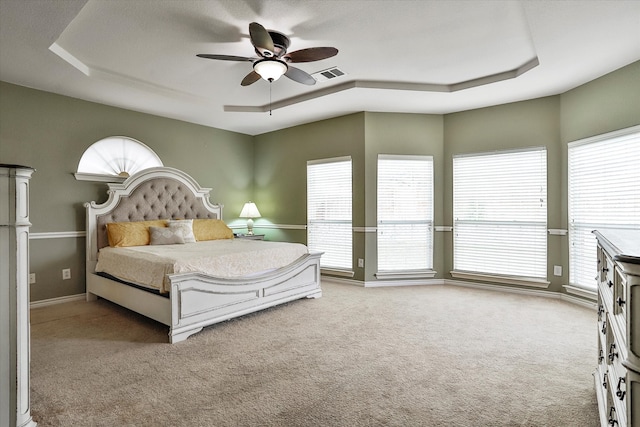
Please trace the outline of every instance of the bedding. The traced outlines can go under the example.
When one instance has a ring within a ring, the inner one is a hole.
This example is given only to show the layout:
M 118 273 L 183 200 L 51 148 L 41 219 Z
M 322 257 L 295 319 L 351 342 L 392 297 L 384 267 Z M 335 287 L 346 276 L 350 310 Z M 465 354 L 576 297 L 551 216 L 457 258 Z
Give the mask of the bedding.
M 202 187 L 187 173 L 173 168 L 157 167 L 143 170 L 129 177 L 122 183 L 108 183 L 108 199 L 105 203 L 86 202 L 86 293 L 88 302 L 101 297 L 167 325 L 170 342 L 177 343 L 211 325 L 291 301 L 304 298 L 318 298 L 322 296 L 320 273 L 320 252 L 308 251 L 305 245 L 234 239 L 233 232 L 222 220 L 222 205 L 209 202 L 210 189 Z M 201 254 L 194 259 L 191 250 L 209 245 L 219 248 L 218 271 L 202 272 L 205 261 Z M 262 248 L 275 248 L 281 245 L 297 248 L 287 256 L 270 252 L 262 252 Z M 124 265 L 132 263 L 130 254 L 141 263 L 125 272 Z M 152 262 L 153 257 L 162 260 L 159 265 Z M 265 262 L 279 259 L 277 264 Z M 172 244 L 181 240 L 186 243 Z
M 107 273 L 117 278 L 163 292 L 170 292 L 170 281 L 167 275 L 189 272 L 200 272 L 220 278 L 236 278 L 245 277 L 273 270 L 289 265 L 308 252 L 306 245 L 295 243 L 260 241 L 244 239 L 221 239 L 193 243 L 120 247 L 107 247 L 100 249 L 95 271 Z

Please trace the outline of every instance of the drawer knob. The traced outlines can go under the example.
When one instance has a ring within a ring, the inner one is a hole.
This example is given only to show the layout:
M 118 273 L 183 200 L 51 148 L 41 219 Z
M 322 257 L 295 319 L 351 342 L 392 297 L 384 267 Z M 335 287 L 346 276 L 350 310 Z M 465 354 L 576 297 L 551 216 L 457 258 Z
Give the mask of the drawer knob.
M 602 327 L 601 332 L 603 333 L 601 334 L 606 334 L 606 321 L 604 321 Z
M 604 357 L 603 350 L 601 348 L 599 355 L 598 360 L 599 364 L 600 362 L 601 364 L 604 359 Z
M 626 382 L 624 377 L 619 377 L 619 382 L 618 382 L 616 395 L 620 400 L 624 400 L 624 399 L 626 392 L 621 390 L 621 384 Z
M 615 343 L 613 343 L 610 345 L 609 356 L 608 356 L 610 361 L 613 362 L 616 357 L 618 357 L 618 353 L 614 351 L 616 347 Z
M 622 297 L 618 297 L 616 301 L 619 306 L 621 307 L 625 304 L 625 300 L 622 299 Z
M 610 279 L 607 284 L 609 287 L 610 289 L 613 285 L 613 283 Z
M 605 273 L 609 271 L 609 269 L 607 267 L 603 267 L 602 270 L 603 273 Z
M 607 381 L 607 376 L 606 374 L 607 373 L 603 374 L 603 381 L 602 385 L 604 389 L 607 389 L 608 386 Z

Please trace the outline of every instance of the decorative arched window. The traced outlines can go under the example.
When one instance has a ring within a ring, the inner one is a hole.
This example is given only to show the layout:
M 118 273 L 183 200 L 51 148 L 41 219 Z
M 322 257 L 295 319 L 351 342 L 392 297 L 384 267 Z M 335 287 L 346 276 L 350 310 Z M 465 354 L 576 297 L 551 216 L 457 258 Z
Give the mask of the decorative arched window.
M 111 136 L 98 141 L 91 145 L 82 155 L 75 176 L 79 180 L 113 182 L 120 182 L 139 171 L 153 167 L 163 166 L 162 162 L 155 152 L 144 144 L 132 138 L 120 136 Z

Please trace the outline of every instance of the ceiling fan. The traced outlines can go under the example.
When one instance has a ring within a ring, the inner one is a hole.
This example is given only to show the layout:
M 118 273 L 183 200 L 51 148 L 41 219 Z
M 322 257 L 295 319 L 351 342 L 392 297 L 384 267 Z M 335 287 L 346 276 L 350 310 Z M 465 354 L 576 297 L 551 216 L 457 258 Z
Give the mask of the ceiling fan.
M 214 54 L 198 54 L 197 57 L 220 60 L 253 62 L 253 70 L 242 80 L 241 85 L 246 86 L 253 84 L 261 78 L 270 82 L 276 81 L 283 75 L 297 82 L 308 85 L 313 85 L 317 82 L 311 75 L 300 69 L 289 65 L 291 63 L 311 62 L 333 57 L 338 53 L 338 49 L 331 47 L 318 47 L 302 49 L 287 54 L 287 50 L 290 44 L 290 39 L 285 35 L 276 31 L 267 31 L 260 23 L 252 22 L 249 26 L 250 39 L 258 57 L 248 57 Z

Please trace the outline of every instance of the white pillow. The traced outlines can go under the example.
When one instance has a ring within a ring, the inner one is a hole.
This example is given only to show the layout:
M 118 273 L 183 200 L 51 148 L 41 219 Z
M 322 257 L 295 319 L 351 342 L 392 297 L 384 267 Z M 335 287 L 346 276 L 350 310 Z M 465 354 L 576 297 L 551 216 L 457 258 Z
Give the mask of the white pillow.
M 184 244 L 185 242 L 181 232 L 171 229 L 167 227 L 161 227 L 149 226 L 150 245 L 155 245 L 180 244 Z
M 184 243 L 195 243 L 196 239 L 193 230 L 193 219 L 187 220 L 168 220 L 167 223 L 168 227 L 176 232 L 176 233 L 181 234 L 184 240 Z

